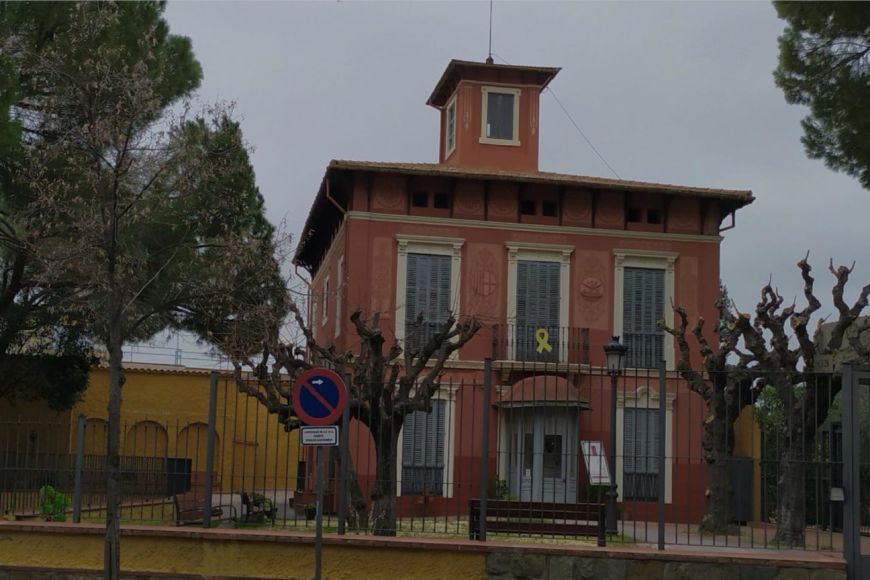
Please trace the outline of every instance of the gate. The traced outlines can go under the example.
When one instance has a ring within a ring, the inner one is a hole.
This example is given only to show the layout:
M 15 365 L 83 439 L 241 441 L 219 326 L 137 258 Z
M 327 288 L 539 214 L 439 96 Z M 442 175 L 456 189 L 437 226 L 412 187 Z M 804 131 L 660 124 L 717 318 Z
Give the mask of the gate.
M 843 429 L 844 475 L 843 480 L 844 518 L 844 553 L 848 569 L 848 579 L 853 580 L 870 578 L 870 538 L 864 538 L 862 532 L 870 536 L 870 366 L 854 366 L 846 364 L 843 368 Z

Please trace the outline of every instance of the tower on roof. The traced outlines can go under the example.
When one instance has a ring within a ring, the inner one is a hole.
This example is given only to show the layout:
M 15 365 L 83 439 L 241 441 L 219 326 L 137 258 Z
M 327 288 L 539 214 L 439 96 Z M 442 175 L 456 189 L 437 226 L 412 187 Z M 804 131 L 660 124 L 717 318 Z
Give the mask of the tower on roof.
M 538 171 L 539 106 L 540 94 L 558 72 L 560 68 L 520 66 L 451 60 L 426 103 L 441 112 L 439 162 L 452 165 L 520 171 Z

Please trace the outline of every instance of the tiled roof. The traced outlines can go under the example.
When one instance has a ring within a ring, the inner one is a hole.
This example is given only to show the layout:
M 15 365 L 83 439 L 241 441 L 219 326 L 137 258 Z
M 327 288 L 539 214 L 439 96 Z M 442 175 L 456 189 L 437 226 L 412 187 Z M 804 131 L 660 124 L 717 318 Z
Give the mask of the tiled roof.
M 464 74 L 479 72 L 500 74 L 509 73 L 518 73 L 535 78 L 540 85 L 542 91 L 561 69 L 557 67 L 544 67 L 486 63 L 453 59 L 449 63 L 429 98 L 426 104 L 437 107 L 442 107 L 453 92 L 457 83 Z

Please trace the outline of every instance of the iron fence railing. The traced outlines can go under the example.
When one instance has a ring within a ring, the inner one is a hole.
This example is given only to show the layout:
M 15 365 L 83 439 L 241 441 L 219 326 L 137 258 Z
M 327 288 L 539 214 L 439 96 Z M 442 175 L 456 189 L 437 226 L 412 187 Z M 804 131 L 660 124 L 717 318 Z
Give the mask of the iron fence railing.
M 798 504 L 804 526 L 797 548 L 835 551 L 842 543 L 842 449 L 840 377 L 836 374 L 794 375 L 751 373 L 707 376 L 705 397 L 671 369 L 631 369 L 615 377 L 596 367 L 541 366 L 538 360 L 518 361 L 517 327 L 506 326 L 496 337 L 496 355 L 515 363 L 510 373 L 449 369 L 436 394 L 437 419 L 421 422 L 411 438 L 397 421 L 395 431 L 371 430 L 356 418 L 349 418 L 345 471 L 338 447 L 326 452 L 325 525 L 370 533 L 375 528 L 400 535 L 434 534 L 445 537 L 509 538 L 513 535 L 575 537 L 580 542 L 598 542 L 599 523 L 614 498 L 615 530 L 607 526 L 606 542 L 645 545 L 667 544 L 756 548 L 796 547 L 779 542 L 783 506 Z M 236 526 L 271 526 L 296 530 L 314 529 L 309 513 L 315 498 L 316 473 L 312 449 L 299 446 L 296 430 L 288 432 L 255 399 L 239 393 L 231 377 L 222 377 L 211 394 L 216 412 L 213 422 L 125 420 L 121 428 L 122 520 L 153 524 L 202 523 L 205 498 Z M 49 484 L 79 504 L 81 520 L 98 521 L 105 514 L 106 423 L 96 416 L 67 424 L 0 417 L 0 511 L 12 518 L 39 517 L 39 489 Z M 588 361 L 588 334 L 582 329 L 560 329 L 552 335 L 554 352 L 565 346 L 569 361 Z M 383 504 L 377 501 L 384 493 L 395 494 L 394 517 L 384 522 Z M 728 515 L 709 526 L 712 501 L 719 499 Z M 870 443 L 870 409 L 861 411 L 861 437 Z M 870 461 L 858 467 L 870 482 Z

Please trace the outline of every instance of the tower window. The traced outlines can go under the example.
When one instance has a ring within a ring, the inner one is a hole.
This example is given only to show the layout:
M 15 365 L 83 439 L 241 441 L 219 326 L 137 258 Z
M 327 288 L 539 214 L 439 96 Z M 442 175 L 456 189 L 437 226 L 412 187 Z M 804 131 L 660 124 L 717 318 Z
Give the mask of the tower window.
M 509 89 L 490 87 L 483 87 L 483 109 L 481 142 L 493 144 L 502 144 L 519 145 L 518 134 L 519 99 L 520 89 Z
M 520 211 L 522 215 L 535 215 L 536 211 L 535 202 L 532 200 L 522 200 L 520 204 Z
M 449 156 L 453 150 L 455 145 L 455 127 L 456 105 L 455 97 L 447 106 L 445 117 L 445 157 Z
M 412 207 L 428 207 L 428 194 L 425 192 L 412 192 Z

